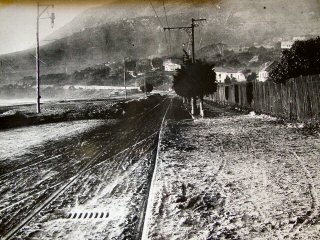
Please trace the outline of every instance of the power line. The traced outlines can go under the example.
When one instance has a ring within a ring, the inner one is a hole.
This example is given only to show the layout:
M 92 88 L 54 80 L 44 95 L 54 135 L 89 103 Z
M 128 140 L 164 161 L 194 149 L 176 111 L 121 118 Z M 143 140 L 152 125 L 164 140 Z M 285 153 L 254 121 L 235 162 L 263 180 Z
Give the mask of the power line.
M 203 38 L 202 33 L 200 29 L 201 28 L 198 28 L 199 32 L 200 39 L 199 42 L 199 48 L 203 47 L 202 46 L 202 36 Z
M 172 54 L 171 41 L 171 34 L 170 30 L 168 31 L 169 37 L 169 42 L 170 56 Z M 164 0 L 163 1 L 163 6 L 165 15 L 166 23 L 167 23 L 167 27 L 169 27 L 167 15 L 165 6 L 164 1 Z
M 4 64 L 5 64 L 10 67 L 14 74 L 17 74 L 22 78 L 26 77 L 24 76 L 18 71 L 16 67 L 13 66 L 10 62 L 3 59 L 1 61 L 0 59 L 1 63 L 3 75 L 5 73 Z
M 160 19 L 151 1 L 152 0 L 149 0 L 149 2 L 157 18 L 159 22 L 161 27 L 162 27 L 163 30 L 164 28 Z M 165 33 L 164 37 L 165 35 L 165 39 L 167 47 L 168 49 L 168 41 Z
M 152 6 L 152 2 L 149 0 L 149 2 L 157 18 L 159 22 L 161 27 L 164 28 L 160 19 L 153 5 Z
M 283 24 L 287 24 L 298 23 L 305 24 L 306 22 L 315 21 L 320 21 L 320 18 L 313 18 L 311 19 L 304 19 L 286 20 L 280 20 L 252 20 L 245 22 L 236 22 L 239 24 L 249 24 L 266 23 L 272 23 L 279 24 L 279 23 Z M 227 23 L 229 21 L 230 17 L 230 15 L 225 23 L 226 22 Z
M 194 64 L 195 60 L 195 47 L 194 28 L 198 26 L 200 26 L 194 23 L 199 22 L 206 21 L 206 19 L 196 19 L 192 18 L 191 26 L 186 26 L 172 27 L 168 27 L 163 29 L 166 30 L 180 30 L 182 29 L 187 31 L 188 33 L 191 29 L 192 48 L 192 61 Z

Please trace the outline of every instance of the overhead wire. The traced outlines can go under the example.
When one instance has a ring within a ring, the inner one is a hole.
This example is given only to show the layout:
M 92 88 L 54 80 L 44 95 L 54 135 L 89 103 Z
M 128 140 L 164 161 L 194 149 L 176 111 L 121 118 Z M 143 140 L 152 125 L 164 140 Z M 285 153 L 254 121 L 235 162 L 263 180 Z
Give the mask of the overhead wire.
M 151 1 L 152 0 L 149 0 L 149 2 L 158 20 L 162 28 L 163 28 L 163 25 L 154 7 Z
M 202 34 L 201 29 L 202 28 L 198 27 L 199 41 L 199 49 L 201 49 L 202 45 Z M 200 20 L 201 16 L 200 18 L 200 13 L 198 10 L 198 17 Z
M 171 40 L 171 34 L 170 29 L 168 29 L 168 33 L 169 37 L 169 51 L 170 55 L 172 55 L 172 51 Z M 167 23 L 167 27 L 169 28 L 169 25 L 166 11 L 164 0 L 163 1 L 163 7 L 165 15 L 166 23 Z
M 3 74 L 5 74 L 5 70 L 4 67 L 5 69 L 4 65 L 6 65 L 10 67 L 13 72 L 14 73 L 18 75 L 22 78 L 26 77 L 22 75 L 17 69 L 18 68 L 13 67 L 13 66 L 9 61 L 8 59 L 8 61 L 3 59 L 0 60 L 1 61 L 1 65 Z
M 163 30 L 164 28 L 164 27 L 155 9 L 151 1 L 152 0 L 149 0 L 149 2 L 157 18 L 159 22 L 161 27 L 162 27 Z M 165 41 L 168 49 L 168 41 L 166 36 L 166 32 L 164 35 L 165 37 Z

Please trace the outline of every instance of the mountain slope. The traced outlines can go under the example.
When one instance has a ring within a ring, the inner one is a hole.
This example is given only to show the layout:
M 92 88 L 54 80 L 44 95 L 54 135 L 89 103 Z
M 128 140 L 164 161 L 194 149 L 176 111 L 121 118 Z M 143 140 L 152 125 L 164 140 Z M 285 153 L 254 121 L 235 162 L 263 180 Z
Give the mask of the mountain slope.
M 160 23 L 148 1 L 138 5 L 116 5 L 120 0 L 116 0 L 112 4 L 90 9 L 79 15 L 75 19 L 52 35 L 47 39 L 59 39 L 47 45 L 41 46 L 41 69 L 43 74 L 58 73 L 71 73 L 77 70 L 100 63 L 118 61 L 122 61 L 123 57 L 140 58 L 169 55 L 182 55 L 182 44 L 188 45 L 189 40 L 188 34 L 182 30 L 170 30 L 170 39 L 168 32 L 164 33 L 162 27 L 167 26 L 163 5 L 152 3 L 160 19 Z M 200 49 L 210 44 L 221 43 L 229 45 L 236 45 L 249 46 L 254 43 L 263 44 L 270 44 L 282 38 L 320 33 L 320 3 L 316 0 L 290 0 L 290 5 L 287 0 L 261 0 L 257 1 L 249 0 L 222 0 L 217 6 L 216 2 L 204 4 L 173 2 L 165 3 L 169 26 L 190 26 L 191 18 L 206 18 L 207 22 L 199 24 L 195 31 L 195 39 L 196 49 Z M 0 56 L 1 65 L 0 81 L 13 82 L 25 76 L 34 75 L 35 64 L 34 49 Z M 169 41 L 173 52 L 168 51 Z

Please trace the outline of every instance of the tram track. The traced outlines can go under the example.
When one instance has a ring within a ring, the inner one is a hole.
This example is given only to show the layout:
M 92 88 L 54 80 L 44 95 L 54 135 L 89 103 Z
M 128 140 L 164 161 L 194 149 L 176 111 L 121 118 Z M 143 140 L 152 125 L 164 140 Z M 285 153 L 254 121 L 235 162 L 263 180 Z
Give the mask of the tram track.
M 3 174 L 0 174 L 0 181 L 4 180 L 6 177 L 14 173 L 16 173 L 26 169 L 29 169 L 30 167 L 34 167 L 57 158 L 68 155 L 69 153 L 73 153 L 74 151 L 74 149 L 72 149 L 67 151 L 57 154 L 59 155 L 52 156 L 46 159 L 42 160 L 41 161 L 41 157 L 37 156 L 37 157 L 35 160 L 38 161 L 32 164 L 21 167 L 11 171 L 7 172 Z M 146 116 L 149 113 L 156 109 L 168 99 L 168 97 L 166 97 L 159 103 L 155 105 L 155 106 L 145 113 L 138 114 L 133 117 L 134 118 L 142 118 Z M 116 99 L 114 102 L 119 102 L 121 101 Z M 47 151 L 52 151 L 54 148 L 50 149 Z M 54 147 L 56 148 L 59 147 L 59 146 Z
M 158 140 L 156 156 L 154 160 L 154 162 L 151 166 L 152 171 L 147 186 L 148 191 L 147 192 L 146 199 L 143 204 L 144 206 L 143 211 L 141 211 L 140 215 L 140 219 L 138 227 L 137 239 L 147 239 L 147 235 L 149 226 L 149 222 L 151 217 L 151 212 L 152 206 L 154 202 L 154 191 L 153 184 L 155 184 L 155 179 L 157 170 L 158 160 L 160 149 L 161 138 L 162 136 L 166 116 L 172 104 L 172 98 L 170 102 L 170 103 L 162 119 L 160 127 L 158 136 Z
M 44 209 L 49 206 L 64 193 L 82 176 L 92 168 L 112 160 L 123 153 L 132 149 L 138 145 L 153 138 L 158 134 L 159 134 L 159 130 L 157 130 L 148 135 L 149 136 L 144 137 L 139 134 L 133 136 L 134 143 L 111 156 L 104 159 L 105 152 L 99 148 L 95 151 L 94 155 L 88 162 L 84 162 L 78 169 L 76 174 L 61 182 L 53 185 L 60 186 L 55 190 L 48 196 L 37 206 L 31 211 L 22 219 L 20 219 L 19 223 L 9 231 L 3 235 L 1 239 L 10 239 L 13 237 L 36 216 Z M 167 106 L 165 109 L 165 115 L 170 107 L 171 102 L 167 104 L 168 97 L 163 100 L 151 109 L 140 116 L 137 117 L 141 122 L 149 113 L 158 111 L 158 115 L 160 110 L 157 109 L 161 106 Z M 44 162 L 42 161 L 41 162 L 37 162 L 29 166 L 25 166 L 19 169 L 4 174 L 0 176 L 0 180 L 5 180 L 5 178 L 15 173 L 23 171 L 31 166 L 34 167 L 39 165 Z M 60 156 L 54 156 L 44 160 L 46 163 Z M 45 189 L 39 190 L 42 192 L 52 189 L 50 185 Z M 23 201 L 28 200 L 28 197 L 20 200 Z M 148 132 L 152 129 L 148 129 L 147 133 Z M 54 179 L 58 176 L 53 176 Z M 10 206 L 5 207 L 10 209 Z M 119 167 L 122 163 L 119 163 Z

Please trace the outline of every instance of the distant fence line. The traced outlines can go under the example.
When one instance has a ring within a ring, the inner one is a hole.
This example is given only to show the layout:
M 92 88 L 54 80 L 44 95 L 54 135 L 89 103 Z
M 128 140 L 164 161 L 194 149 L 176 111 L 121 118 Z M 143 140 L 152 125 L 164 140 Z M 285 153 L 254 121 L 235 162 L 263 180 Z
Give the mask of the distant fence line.
M 269 81 L 265 82 L 243 83 L 219 84 L 218 87 L 217 92 L 209 96 L 209 99 L 220 103 L 238 106 L 244 108 L 249 108 L 259 112 L 268 114 L 279 117 L 286 118 L 293 120 L 304 121 L 320 121 L 320 75 L 315 75 L 311 76 L 302 76 L 297 78 L 289 79 L 286 84 L 279 84 Z

